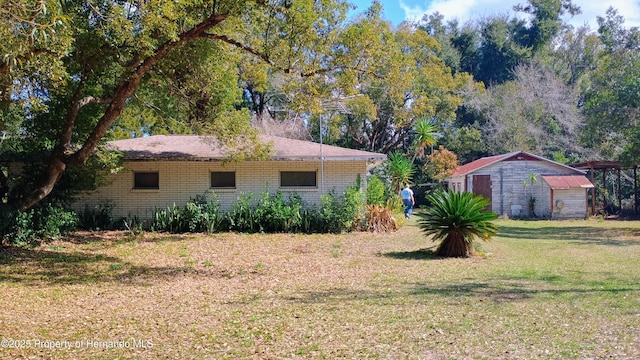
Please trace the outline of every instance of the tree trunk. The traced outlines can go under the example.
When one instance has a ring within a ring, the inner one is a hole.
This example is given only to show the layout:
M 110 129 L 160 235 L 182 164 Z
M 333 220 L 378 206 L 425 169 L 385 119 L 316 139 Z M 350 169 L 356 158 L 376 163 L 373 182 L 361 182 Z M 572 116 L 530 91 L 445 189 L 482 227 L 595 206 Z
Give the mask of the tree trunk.
M 461 233 L 457 232 L 453 232 L 444 239 L 439 246 L 436 251 L 436 255 L 444 257 L 469 257 L 471 253 L 470 244 L 465 241 L 464 237 Z
M 2 166 L 0 166 L 0 203 L 4 203 L 4 199 L 8 194 L 9 190 L 9 186 L 7 177 L 5 176 L 4 171 Z
M 64 161 L 58 156 L 52 155 L 46 170 L 41 181 L 37 187 L 27 194 L 18 200 L 17 208 L 22 211 L 29 209 L 49 195 L 63 174 L 67 167 Z

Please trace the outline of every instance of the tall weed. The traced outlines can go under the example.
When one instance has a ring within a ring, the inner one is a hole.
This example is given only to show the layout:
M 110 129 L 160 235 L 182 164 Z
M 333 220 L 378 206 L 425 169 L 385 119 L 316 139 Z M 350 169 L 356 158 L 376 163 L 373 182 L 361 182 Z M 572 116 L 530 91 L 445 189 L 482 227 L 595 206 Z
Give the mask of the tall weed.
M 221 230 L 223 221 L 223 216 L 219 210 L 219 206 L 215 197 L 211 201 L 207 201 L 204 196 L 197 196 L 182 207 L 174 205 L 163 209 L 156 209 L 151 220 L 150 230 L 155 231 L 164 231 L 172 233 L 197 232 L 216 232 Z

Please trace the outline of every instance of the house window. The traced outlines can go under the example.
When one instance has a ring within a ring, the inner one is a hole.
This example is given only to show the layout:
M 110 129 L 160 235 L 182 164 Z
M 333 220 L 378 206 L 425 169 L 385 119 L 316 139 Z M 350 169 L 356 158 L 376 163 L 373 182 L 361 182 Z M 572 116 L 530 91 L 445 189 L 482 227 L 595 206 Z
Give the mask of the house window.
M 317 187 L 317 175 L 316 171 L 284 171 L 280 173 L 280 187 Z
M 236 176 L 235 172 L 220 172 L 212 171 L 210 179 L 211 188 L 236 188 Z
M 134 189 L 159 189 L 159 172 L 134 172 Z

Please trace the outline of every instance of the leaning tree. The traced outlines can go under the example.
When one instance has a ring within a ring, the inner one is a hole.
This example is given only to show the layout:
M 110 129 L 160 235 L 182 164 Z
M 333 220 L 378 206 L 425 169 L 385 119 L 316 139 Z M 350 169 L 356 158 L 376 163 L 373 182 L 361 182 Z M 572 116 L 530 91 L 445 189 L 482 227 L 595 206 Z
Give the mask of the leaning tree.
M 162 114 L 155 117 L 176 120 L 167 126 L 182 126 L 185 131 L 196 131 L 199 125 L 211 121 L 210 133 L 219 129 L 223 139 L 235 138 L 237 128 L 248 131 L 248 126 L 233 126 L 243 121 L 234 120 L 230 126 L 225 119 L 237 119 L 240 115 L 208 117 L 211 105 L 224 105 L 224 111 L 233 113 L 235 103 L 218 95 L 228 90 L 234 80 L 226 75 L 237 73 L 239 57 L 249 56 L 282 73 L 305 77 L 322 74 L 339 65 L 330 51 L 345 20 L 348 4 L 341 0 L 318 1 L 308 0 L 225 0 L 205 1 L 179 0 L 173 1 L 17 0 L 6 2 L 0 10 L 0 34 L 4 40 L 0 47 L 0 130 L 8 137 L 0 145 L 5 154 L 9 148 L 18 154 L 29 149 L 44 155 L 44 165 L 29 184 L 18 191 L 1 194 L 6 206 L 16 209 L 28 209 L 47 197 L 69 168 L 85 164 L 116 124 L 128 115 L 140 119 L 141 133 L 145 133 L 146 117 L 162 109 Z M 172 106 L 179 97 L 193 102 L 188 107 Z

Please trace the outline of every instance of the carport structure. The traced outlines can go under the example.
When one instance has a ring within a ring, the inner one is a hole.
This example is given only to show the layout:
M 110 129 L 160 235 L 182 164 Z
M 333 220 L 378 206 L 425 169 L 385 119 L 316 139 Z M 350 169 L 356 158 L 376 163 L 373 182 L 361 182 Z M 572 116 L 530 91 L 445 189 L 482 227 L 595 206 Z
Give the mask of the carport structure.
M 596 198 L 598 195 L 602 195 L 603 207 L 608 206 L 608 201 L 605 197 L 605 193 L 602 191 L 607 188 L 607 174 L 612 173 L 616 174 L 617 200 L 617 205 L 619 209 L 622 209 L 621 175 L 623 170 L 633 170 L 633 189 L 634 211 L 637 214 L 639 209 L 638 196 L 638 180 L 637 176 L 638 170 L 638 165 L 625 167 L 618 161 L 590 161 L 586 162 L 572 164 L 569 166 L 588 172 L 592 183 L 596 185 L 595 178 L 595 172 L 602 172 L 602 190 L 601 189 L 602 194 L 598 194 L 598 189 L 594 188 L 591 198 L 591 214 L 595 214 L 596 204 Z

